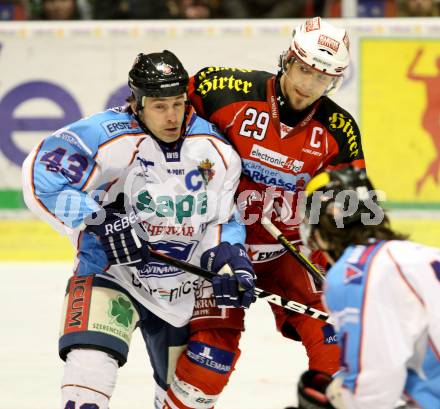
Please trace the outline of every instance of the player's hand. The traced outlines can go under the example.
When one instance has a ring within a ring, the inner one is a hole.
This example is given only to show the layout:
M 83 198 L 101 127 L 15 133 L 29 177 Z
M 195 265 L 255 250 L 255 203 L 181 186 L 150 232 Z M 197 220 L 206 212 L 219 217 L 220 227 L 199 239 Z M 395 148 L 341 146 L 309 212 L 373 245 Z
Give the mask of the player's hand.
M 215 247 L 204 252 L 201 257 L 201 267 L 219 274 L 211 280 L 216 301 L 218 307 L 239 307 L 248 308 L 256 299 L 254 294 L 255 282 L 256 279 L 251 262 L 244 247 L 240 244 L 231 245 L 225 241 Z
M 334 379 L 329 374 L 315 370 L 308 370 L 301 375 L 298 385 L 298 409 L 336 409 L 332 405 L 326 393 L 328 387 Z
M 148 244 L 146 231 L 142 227 L 140 221 L 134 212 L 128 214 L 124 214 L 113 208 L 105 208 L 89 217 L 85 222 L 87 224 L 86 231 L 90 232 L 98 237 L 103 247 L 110 265 L 132 265 L 140 268 L 148 262 L 149 256 Z

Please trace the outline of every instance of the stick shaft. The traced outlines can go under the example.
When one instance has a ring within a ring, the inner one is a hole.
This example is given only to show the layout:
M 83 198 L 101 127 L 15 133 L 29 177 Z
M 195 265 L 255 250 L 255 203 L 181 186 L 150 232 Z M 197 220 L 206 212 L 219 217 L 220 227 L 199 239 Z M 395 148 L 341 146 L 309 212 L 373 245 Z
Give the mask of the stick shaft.
M 301 303 L 291 300 L 286 299 L 278 295 L 270 293 L 256 287 L 254 291 L 256 298 L 263 299 L 272 304 L 277 305 L 285 309 L 301 314 L 307 315 L 313 318 L 326 322 L 331 323 L 330 316 L 326 313 Z M 176 259 L 151 249 L 150 250 L 151 256 L 156 259 L 183 270 L 206 279 L 211 280 L 216 274 L 210 271 L 181 260 Z
M 269 234 L 279 242 L 300 264 L 309 272 L 319 285 L 323 285 L 325 280 L 321 272 L 299 251 L 282 233 L 269 219 L 265 218 L 261 221 L 263 226 Z

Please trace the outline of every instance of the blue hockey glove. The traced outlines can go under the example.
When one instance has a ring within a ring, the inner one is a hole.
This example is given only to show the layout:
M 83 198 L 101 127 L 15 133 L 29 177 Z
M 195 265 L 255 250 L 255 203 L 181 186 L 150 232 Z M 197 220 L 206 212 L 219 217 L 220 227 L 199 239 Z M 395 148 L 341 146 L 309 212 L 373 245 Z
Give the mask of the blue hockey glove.
M 140 268 L 148 262 L 149 256 L 147 234 L 141 225 L 135 213 L 124 214 L 115 209 L 109 208 L 105 208 L 101 212 L 95 213 L 84 222 L 87 224 L 86 230 L 96 235 L 99 239 L 103 247 L 110 265 L 131 265 Z
M 248 308 L 256 299 L 254 292 L 256 278 L 253 269 L 252 264 L 248 256 L 244 247 L 240 244 L 231 245 L 227 242 L 222 242 L 215 247 L 204 252 L 201 257 L 201 267 L 219 274 L 211 280 L 216 301 L 218 307 L 239 307 Z

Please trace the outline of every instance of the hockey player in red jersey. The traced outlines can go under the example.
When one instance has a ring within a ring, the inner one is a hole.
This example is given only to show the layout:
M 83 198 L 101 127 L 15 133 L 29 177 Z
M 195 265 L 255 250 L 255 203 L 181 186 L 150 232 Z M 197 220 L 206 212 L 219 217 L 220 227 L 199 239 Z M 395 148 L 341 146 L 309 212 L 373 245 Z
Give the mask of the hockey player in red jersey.
M 215 124 L 235 147 L 242 159 L 243 173 L 237 197 L 247 229 L 247 246 L 258 278 L 257 285 L 268 291 L 321 309 L 321 289 L 317 287 L 311 277 L 266 231 L 260 222 L 263 205 L 272 195 L 273 203 L 270 209 L 272 222 L 316 264 L 324 267 L 322 255 L 311 253 L 300 244 L 298 222 L 295 217 L 298 194 L 313 176 L 326 169 L 335 169 L 350 165 L 361 169 L 365 166 L 359 129 L 352 116 L 327 96 L 340 87 L 349 62 L 349 40 L 346 30 L 334 27 L 317 17 L 306 21 L 294 30 L 290 46 L 280 57 L 280 69 L 277 75 L 262 71 L 217 67 L 202 68 L 190 81 L 190 99 L 199 114 Z M 302 342 L 306 349 L 310 367 L 333 374 L 338 368 L 339 353 L 332 326 L 299 314 L 293 314 L 272 305 L 278 330 L 286 337 Z

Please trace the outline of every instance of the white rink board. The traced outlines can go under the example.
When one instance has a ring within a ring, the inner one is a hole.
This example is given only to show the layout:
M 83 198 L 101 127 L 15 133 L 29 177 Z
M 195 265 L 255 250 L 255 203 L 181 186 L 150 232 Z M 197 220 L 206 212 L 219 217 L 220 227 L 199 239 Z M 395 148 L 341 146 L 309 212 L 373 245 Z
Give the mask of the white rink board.
M 20 167 L 23 159 L 36 143 L 53 131 L 86 115 L 90 115 L 107 107 L 122 104 L 129 92 L 127 86 L 127 75 L 137 53 L 169 49 L 177 54 L 191 75 L 206 66 L 213 65 L 257 69 L 276 72 L 280 54 L 290 46 L 292 28 L 305 20 L 286 19 L 264 20 L 234 20 L 180 21 L 165 20 L 157 21 L 122 21 L 28 22 L 0 22 L 0 70 L 2 74 L 0 90 L 0 189 L 20 189 Z M 359 50 L 361 41 L 366 38 L 439 38 L 440 26 L 436 19 L 409 19 L 361 19 L 333 20 L 334 25 L 348 28 L 350 38 L 351 64 L 345 75 L 343 86 L 333 98 L 359 121 L 360 109 L 360 82 L 364 67 Z
M 59 390 L 63 364 L 58 357 L 57 349 L 60 314 L 66 283 L 70 273 L 70 263 L 0 263 L 3 290 L 0 299 L 1 322 L 0 355 L 0 409 L 59 409 Z M 232 378 L 215 409 L 281 409 L 296 402 L 296 383 L 299 376 L 308 365 L 302 345 L 284 339 L 276 331 L 270 310 L 265 302 L 258 301 L 249 312 L 246 321 L 247 329 L 242 338 L 242 355 Z M 137 330 L 134 335 L 127 363 L 119 372 L 118 382 L 111 403 L 111 409 L 152 409 L 153 393 L 152 373 L 141 335 Z

